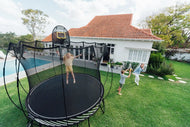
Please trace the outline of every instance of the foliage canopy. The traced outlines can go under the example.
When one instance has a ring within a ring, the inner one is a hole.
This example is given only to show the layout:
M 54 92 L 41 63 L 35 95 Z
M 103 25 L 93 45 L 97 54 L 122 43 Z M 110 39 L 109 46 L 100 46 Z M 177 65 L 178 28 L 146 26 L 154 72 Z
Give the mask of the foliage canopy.
M 183 5 L 178 5 L 170 7 L 167 8 L 160 13 L 147 17 L 143 24 L 143 27 L 149 28 L 151 29 L 153 34 L 163 39 L 165 41 L 161 42 L 167 47 L 173 48 L 173 47 L 177 48 L 190 47 L 190 4 L 181 4 Z
M 26 9 L 28 10 L 22 10 L 22 14 L 25 16 L 21 18 L 23 22 L 24 26 L 25 24 L 27 28 L 32 35 L 33 36 L 33 40 L 36 40 L 36 36 L 38 32 L 38 34 L 40 33 L 44 33 L 44 30 L 48 22 L 47 17 L 48 19 L 48 15 L 44 14 L 44 12 L 40 10 Z

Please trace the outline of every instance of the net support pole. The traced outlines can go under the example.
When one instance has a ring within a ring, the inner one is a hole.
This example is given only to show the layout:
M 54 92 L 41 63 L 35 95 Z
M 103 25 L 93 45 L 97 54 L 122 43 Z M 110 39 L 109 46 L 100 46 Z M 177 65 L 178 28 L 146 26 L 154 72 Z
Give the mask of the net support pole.
M 103 114 L 105 113 L 105 106 L 104 97 L 102 100 L 102 107 L 100 104 L 100 108 Z
M 64 84 L 65 86 L 63 75 L 64 71 L 63 73 L 63 64 L 64 63 L 60 62 L 61 66 L 61 70 L 62 80 L 62 88 L 64 101 L 64 105 L 65 113 L 66 115 L 65 116 L 67 120 L 67 110 L 66 103 L 65 91 L 65 87 Z M 62 58 L 63 57 L 61 53 L 62 53 L 62 49 L 60 45 L 59 50 L 60 52 L 61 50 L 60 54 Z M 68 125 L 68 121 L 67 121 L 67 125 Z
M 33 120 L 29 119 L 27 123 L 27 127 L 33 127 Z
M 90 127 L 90 118 L 88 118 L 88 127 Z

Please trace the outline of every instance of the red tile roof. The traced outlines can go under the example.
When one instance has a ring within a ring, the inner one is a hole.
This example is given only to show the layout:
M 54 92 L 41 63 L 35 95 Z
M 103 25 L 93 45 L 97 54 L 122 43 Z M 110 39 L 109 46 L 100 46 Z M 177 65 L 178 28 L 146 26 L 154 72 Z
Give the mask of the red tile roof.
M 52 34 L 48 35 L 50 36 L 45 37 L 42 41 L 47 42 L 52 42 Z
M 113 15 L 97 16 L 92 19 L 92 21 L 85 26 L 80 28 L 73 28 L 69 30 L 70 36 L 74 36 L 89 37 L 99 37 L 116 38 L 120 38 L 139 39 L 146 39 L 161 40 L 161 39 L 153 35 L 152 34 L 150 29 L 139 29 L 131 25 L 132 21 L 132 14 L 123 14 L 119 15 Z
M 147 33 L 152 34 L 152 33 L 151 29 L 140 29 Z
M 132 25 L 132 14 L 122 14 L 118 15 L 113 15 L 95 16 L 86 26 L 78 28 L 71 28 L 69 31 L 70 36 L 76 37 L 74 36 L 81 37 L 94 37 L 113 38 L 118 38 L 137 39 L 141 39 L 156 40 L 160 40 L 162 39 L 155 36 L 152 34 L 150 29 L 139 29 L 133 26 Z M 51 35 L 49 35 L 49 36 L 42 40 L 43 41 L 51 41 Z

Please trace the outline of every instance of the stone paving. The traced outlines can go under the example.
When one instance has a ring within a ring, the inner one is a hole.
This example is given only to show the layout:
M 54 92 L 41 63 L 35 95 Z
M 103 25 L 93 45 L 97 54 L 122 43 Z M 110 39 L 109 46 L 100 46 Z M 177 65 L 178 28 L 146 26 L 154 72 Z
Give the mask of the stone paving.
M 174 73 L 173 77 L 174 75 L 177 80 L 176 82 L 183 83 L 184 83 L 184 84 L 188 82 L 184 81 L 183 81 L 181 77 L 177 77 L 176 73 L 175 75 Z M 147 76 L 150 78 L 156 78 L 154 76 L 150 75 Z M 165 79 L 161 77 L 157 77 L 157 79 L 162 80 L 163 80 Z M 172 79 L 168 79 L 168 81 L 174 82 L 176 81 Z
M 176 82 L 183 83 L 184 83 L 184 84 L 188 82 L 184 81 L 183 81 L 181 77 L 179 77 L 175 74 L 172 76 L 175 76 L 176 80 L 177 79 L 179 80 Z
M 163 80 L 165 80 L 161 77 L 158 77 L 158 79 Z
M 154 78 L 155 77 L 151 75 L 147 76 L 150 78 Z

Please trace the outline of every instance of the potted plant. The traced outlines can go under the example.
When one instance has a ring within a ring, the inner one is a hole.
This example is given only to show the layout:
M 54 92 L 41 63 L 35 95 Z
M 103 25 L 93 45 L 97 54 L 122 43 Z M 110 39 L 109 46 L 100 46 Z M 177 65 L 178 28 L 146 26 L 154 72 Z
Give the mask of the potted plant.
M 124 63 L 119 62 L 116 62 L 115 65 L 116 69 L 122 68 L 123 64 Z

